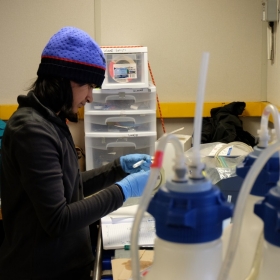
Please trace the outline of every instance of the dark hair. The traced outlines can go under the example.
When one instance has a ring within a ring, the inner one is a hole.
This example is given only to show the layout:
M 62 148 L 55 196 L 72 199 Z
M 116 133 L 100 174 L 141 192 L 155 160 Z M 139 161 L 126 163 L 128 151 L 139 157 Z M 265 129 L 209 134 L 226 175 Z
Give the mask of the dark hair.
M 38 76 L 35 82 L 27 89 L 33 91 L 35 95 L 42 104 L 56 113 L 60 112 L 60 115 L 72 121 L 77 121 L 77 114 L 73 113 L 72 109 L 73 95 L 70 81 L 71 80 L 59 77 L 43 76 Z

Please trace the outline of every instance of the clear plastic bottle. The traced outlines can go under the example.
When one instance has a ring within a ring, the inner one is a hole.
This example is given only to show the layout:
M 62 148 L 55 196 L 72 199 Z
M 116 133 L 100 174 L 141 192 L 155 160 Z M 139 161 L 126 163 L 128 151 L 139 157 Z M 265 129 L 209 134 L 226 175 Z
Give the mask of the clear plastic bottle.
M 262 198 L 258 196 L 249 195 L 246 206 L 242 222 L 240 237 L 238 245 L 236 251 L 234 260 L 232 266 L 230 270 L 230 279 L 235 280 L 246 280 L 250 272 L 252 267 L 253 261 L 259 238 L 262 233 L 263 225 L 262 221 L 254 214 L 254 204 Z M 223 245 L 223 257 L 227 249 L 227 245 L 229 241 L 231 231 L 232 223 L 229 226 L 225 228 L 222 237 Z
M 168 280 L 173 279 L 179 280 L 192 279 L 199 279 L 216 280 L 218 275 L 222 260 L 222 243 L 220 239 L 209 242 L 198 244 L 183 244 L 166 241 L 160 238 L 156 237 L 154 250 L 155 252 L 152 268 L 144 279 L 147 280 L 164 279 Z
M 253 267 L 256 250 L 260 237 L 263 233 L 263 222 L 254 213 L 254 207 L 255 203 L 262 199 L 271 188 L 274 187 L 279 177 L 279 156 L 276 152 L 265 165 L 263 169 L 256 179 L 249 196 L 248 197 L 244 214 L 242 221 L 241 232 L 240 237 L 233 262 L 229 274 L 231 280 L 252 279 L 254 278 L 248 278 L 251 273 L 251 269 L 257 269 Z M 236 172 L 238 176 L 245 178 L 251 167 L 264 148 L 254 147 L 254 151 L 246 157 L 243 163 L 236 168 Z M 232 225 L 230 225 L 224 230 L 222 238 L 224 246 L 223 252 L 226 252 Z
M 279 263 L 280 253 L 280 218 L 279 214 L 280 210 L 280 185 L 278 181 L 277 186 L 271 189 L 264 199 L 256 203 L 254 210 L 255 214 L 261 218 L 264 224 L 264 239 L 265 237 L 263 252 L 262 257 L 262 261 L 259 273 L 257 280 L 278 280 L 280 277 L 280 267 Z
M 154 216 L 156 223 L 156 231 L 157 235 L 155 240 L 153 265 L 145 277 L 141 279 L 148 280 L 168 280 L 172 279 L 181 280 L 189 279 L 194 280 L 216 280 L 222 263 L 222 242 L 220 238 L 222 233 L 223 221 L 232 216 L 233 205 L 227 202 L 219 189 L 206 179 L 202 179 L 192 180 L 190 179 L 185 182 L 178 182 L 167 180 L 166 187 L 163 186 L 154 196 L 148 208 L 148 212 Z
M 280 272 L 279 262 L 280 252 L 280 248 L 266 241 L 264 241 L 264 245 L 262 263 L 259 274 L 257 280 L 279 280 Z

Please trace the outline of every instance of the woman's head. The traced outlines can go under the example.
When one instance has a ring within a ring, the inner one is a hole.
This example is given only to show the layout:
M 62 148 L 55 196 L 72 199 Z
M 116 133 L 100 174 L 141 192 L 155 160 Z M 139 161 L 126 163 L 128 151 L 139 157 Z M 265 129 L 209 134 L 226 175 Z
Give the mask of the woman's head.
M 77 28 L 71 27 L 64 27 L 51 37 L 44 49 L 41 57 L 41 61 L 37 73 L 38 77 L 31 88 L 42 102 L 56 112 L 63 111 L 68 112 L 77 113 L 77 107 L 86 102 L 91 102 L 91 94 L 90 87 L 101 87 L 105 76 L 106 62 L 102 51 L 95 41 L 85 32 Z
M 49 108 L 56 113 L 61 112 L 66 117 L 70 120 L 75 120 L 78 109 L 85 105 L 88 101 L 88 103 L 92 102 L 92 89 L 96 87 L 94 84 L 81 84 L 64 78 L 50 77 L 43 77 L 39 76 L 29 89 L 33 91 L 36 96 L 40 101 L 43 105 Z
M 80 84 L 73 81 L 70 81 L 70 83 L 72 90 L 73 96 L 72 107 L 72 111 L 75 113 L 77 113 L 79 108 L 83 107 L 87 103 L 91 103 L 92 101 L 92 89 L 96 87 L 94 84 Z

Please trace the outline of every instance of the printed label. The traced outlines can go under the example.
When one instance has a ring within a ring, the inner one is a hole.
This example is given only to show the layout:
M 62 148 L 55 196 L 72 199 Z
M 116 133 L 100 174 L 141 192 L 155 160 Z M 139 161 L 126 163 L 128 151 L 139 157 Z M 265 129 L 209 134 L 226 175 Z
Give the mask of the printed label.
M 115 79 L 127 79 L 127 78 L 131 79 L 135 79 L 137 78 L 137 74 L 136 65 L 135 63 L 130 63 L 132 64 L 114 64 L 113 74 Z

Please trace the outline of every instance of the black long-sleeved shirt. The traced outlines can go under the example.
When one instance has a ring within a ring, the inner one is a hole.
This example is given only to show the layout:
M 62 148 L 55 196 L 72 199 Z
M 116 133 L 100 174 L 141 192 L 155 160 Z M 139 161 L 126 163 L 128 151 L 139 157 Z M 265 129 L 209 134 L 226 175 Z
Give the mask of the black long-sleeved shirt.
M 121 167 L 119 159 L 105 166 L 92 170 L 80 173 L 76 151 L 71 134 L 66 123 L 50 110 L 42 105 L 31 91 L 27 96 L 18 96 L 19 107 L 7 123 L 2 142 L 2 201 L 2 209 L 5 239 L 0 249 L 0 280 L 27 279 L 50 279 L 57 277 L 71 270 L 80 268 L 91 262 L 93 258 L 88 225 L 120 207 L 123 203 L 123 196 L 119 188 L 114 183 L 126 176 Z

